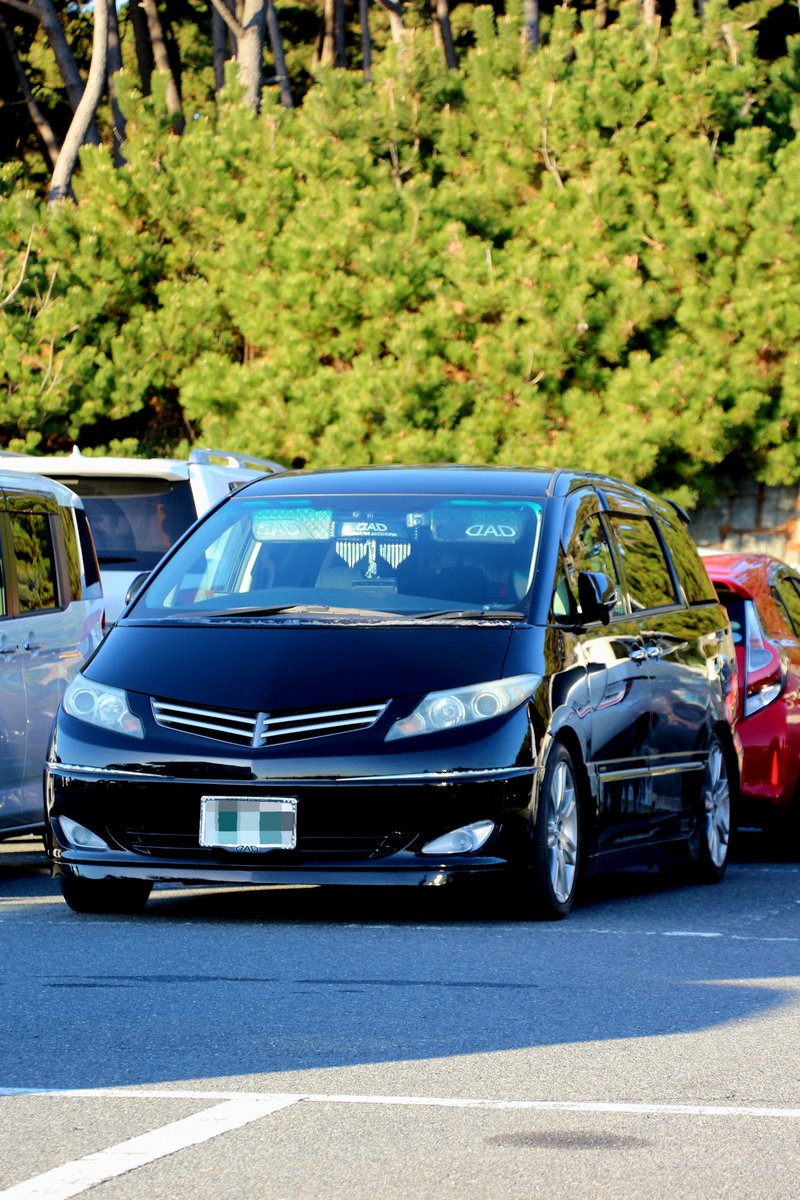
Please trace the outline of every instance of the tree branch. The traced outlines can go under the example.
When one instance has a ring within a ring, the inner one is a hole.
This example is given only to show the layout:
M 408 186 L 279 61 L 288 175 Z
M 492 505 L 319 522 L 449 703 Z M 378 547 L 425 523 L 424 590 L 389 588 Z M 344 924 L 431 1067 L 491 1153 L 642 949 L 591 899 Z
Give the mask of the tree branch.
M 234 35 L 238 42 L 244 34 L 244 30 L 234 16 L 226 6 L 222 0 L 211 0 L 212 6 L 219 14 L 222 19 Z
M 41 13 L 37 6 L 33 3 L 29 3 L 24 0 L 0 0 L 1 3 L 13 8 L 27 15 L 34 17 L 37 21 L 41 21 Z
M 27 246 L 25 252 L 18 282 L 0 303 L 0 310 L 10 303 L 19 291 L 24 281 L 31 250 L 34 233 L 34 228 L 32 227 Z

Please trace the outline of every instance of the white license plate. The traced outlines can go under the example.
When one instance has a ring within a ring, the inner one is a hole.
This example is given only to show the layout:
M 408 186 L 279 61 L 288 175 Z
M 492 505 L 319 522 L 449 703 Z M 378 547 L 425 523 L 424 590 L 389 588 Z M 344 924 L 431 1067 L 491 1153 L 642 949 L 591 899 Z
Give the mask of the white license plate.
M 239 850 L 252 850 L 293 849 L 297 844 L 297 800 L 282 798 L 216 797 L 202 796 L 199 841 L 202 846 Z

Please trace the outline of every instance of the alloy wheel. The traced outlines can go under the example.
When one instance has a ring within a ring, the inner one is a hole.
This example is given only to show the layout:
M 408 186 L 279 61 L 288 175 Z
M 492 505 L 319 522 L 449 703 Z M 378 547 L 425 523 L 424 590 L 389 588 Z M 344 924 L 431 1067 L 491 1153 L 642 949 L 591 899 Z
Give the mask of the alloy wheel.
M 731 812 L 730 788 L 724 755 L 720 744 L 713 744 L 709 757 L 704 793 L 704 813 L 706 846 L 711 863 L 718 869 L 723 867 L 726 861 L 730 844 Z
M 551 887 L 556 900 L 563 904 L 569 900 L 574 886 L 578 859 L 578 809 L 575 782 L 567 762 L 562 761 L 557 764 L 552 779 L 547 820 L 547 853 Z

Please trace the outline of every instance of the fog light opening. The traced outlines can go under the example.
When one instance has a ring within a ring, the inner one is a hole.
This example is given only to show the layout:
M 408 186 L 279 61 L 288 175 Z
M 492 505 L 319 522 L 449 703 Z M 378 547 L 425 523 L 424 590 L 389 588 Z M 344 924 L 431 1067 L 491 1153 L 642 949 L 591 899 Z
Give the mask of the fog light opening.
M 72 846 L 83 849 L 108 851 L 109 847 L 105 841 L 90 830 L 68 817 L 60 816 L 57 820 L 65 840 Z
M 473 853 L 483 847 L 495 829 L 495 822 L 488 820 L 482 820 L 469 825 L 460 827 L 434 839 L 423 846 L 420 853 L 430 855 L 460 855 Z

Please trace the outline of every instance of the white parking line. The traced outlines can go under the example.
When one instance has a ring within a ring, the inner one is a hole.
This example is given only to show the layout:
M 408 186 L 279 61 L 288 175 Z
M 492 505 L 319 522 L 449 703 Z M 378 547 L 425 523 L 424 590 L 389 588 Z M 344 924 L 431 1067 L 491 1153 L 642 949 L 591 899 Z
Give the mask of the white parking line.
M 603 1101 L 467 1099 L 428 1097 L 298 1093 L 250 1093 L 180 1089 L 66 1089 L 0 1088 L 0 1097 L 31 1096 L 85 1099 L 137 1098 L 154 1100 L 173 1099 L 220 1101 L 215 1106 L 44 1173 L 0 1192 L 0 1200 L 68 1200 L 92 1187 L 188 1147 L 196 1145 L 298 1103 L 404 1106 L 483 1110 L 505 1110 L 607 1114 L 695 1116 L 729 1119 L 756 1118 L 800 1120 L 800 1108 L 695 1104 L 640 1103 Z
M 213 1107 L 46 1172 L 0 1192 L 1 1200 L 66 1200 L 97 1185 L 180 1150 L 203 1142 L 256 1120 L 267 1114 L 295 1103 L 299 1097 L 273 1097 L 268 1099 L 248 1095 L 229 1099 Z M 106 1095 L 114 1093 L 90 1092 L 89 1095 Z

